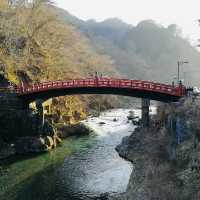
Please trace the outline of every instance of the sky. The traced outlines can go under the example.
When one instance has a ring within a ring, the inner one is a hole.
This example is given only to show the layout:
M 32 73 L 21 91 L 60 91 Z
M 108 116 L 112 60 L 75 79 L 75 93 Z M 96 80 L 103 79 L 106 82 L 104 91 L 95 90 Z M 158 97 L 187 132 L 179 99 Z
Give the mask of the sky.
M 184 37 L 190 40 L 193 44 L 197 43 L 197 39 L 200 38 L 200 27 L 197 20 L 200 19 L 200 0 L 54 0 L 55 4 L 71 13 L 73 15 L 84 20 L 93 19 L 97 21 L 102 21 L 108 18 L 114 18 L 116 17 L 121 19 L 127 23 L 135 25 L 143 20 L 150 19 L 154 20 L 158 23 L 167 26 L 170 24 L 177 24 L 182 30 Z

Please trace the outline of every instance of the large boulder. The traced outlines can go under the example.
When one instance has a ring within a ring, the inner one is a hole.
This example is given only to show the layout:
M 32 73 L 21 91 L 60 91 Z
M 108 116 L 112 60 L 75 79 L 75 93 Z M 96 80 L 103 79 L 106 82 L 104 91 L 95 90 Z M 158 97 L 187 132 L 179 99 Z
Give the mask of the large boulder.
M 21 154 L 32 153 L 36 153 L 45 152 L 51 150 L 56 147 L 56 146 L 62 142 L 60 138 L 56 135 L 52 136 L 54 137 L 49 136 L 43 137 L 24 137 L 18 138 L 15 144 L 16 153 Z
M 30 153 L 35 153 L 44 152 L 48 150 L 46 143 L 45 145 L 45 141 L 44 139 L 40 137 L 41 138 L 35 137 L 20 137 L 22 138 L 18 138 L 15 144 L 15 148 L 17 153 L 21 154 Z
M 48 136 L 46 137 L 45 138 L 45 143 L 47 146 L 49 151 L 50 150 L 52 149 L 56 146 L 55 145 L 53 138 L 49 136 Z
M 1 142 L 0 142 L 1 147 L 0 148 L 0 161 L 2 159 L 6 159 L 8 157 L 15 155 L 16 152 L 14 146 L 13 145 L 4 143 L 3 146 Z

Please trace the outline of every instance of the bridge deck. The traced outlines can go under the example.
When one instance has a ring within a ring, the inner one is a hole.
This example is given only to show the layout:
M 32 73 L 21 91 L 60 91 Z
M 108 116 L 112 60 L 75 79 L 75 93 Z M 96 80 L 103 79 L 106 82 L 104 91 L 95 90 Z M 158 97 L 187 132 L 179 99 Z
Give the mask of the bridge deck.
M 179 86 L 175 86 L 164 84 L 154 82 L 137 80 L 122 79 L 100 78 L 95 78 L 93 79 L 78 79 L 62 81 L 57 81 L 38 83 L 30 85 L 24 85 L 17 88 L 17 92 L 18 92 L 20 96 L 24 96 L 24 97 L 32 95 L 32 99 L 35 94 L 37 96 L 38 93 L 44 93 L 61 90 L 76 90 L 76 94 L 80 91 L 81 94 L 88 91 L 89 95 L 91 93 L 92 89 L 95 89 L 95 93 L 100 94 L 104 93 L 110 93 L 105 90 L 121 91 L 125 90 L 130 92 L 132 91 L 145 92 L 147 95 L 151 93 L 165 95 L 170 97 L 170 96 L 179 98 L 185 95 L 185 87 L 181 85 Z

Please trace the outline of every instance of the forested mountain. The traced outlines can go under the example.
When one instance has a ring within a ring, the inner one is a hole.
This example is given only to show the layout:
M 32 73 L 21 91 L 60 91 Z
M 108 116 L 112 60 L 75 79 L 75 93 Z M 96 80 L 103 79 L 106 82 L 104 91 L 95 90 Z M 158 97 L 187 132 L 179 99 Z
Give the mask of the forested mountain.
M 200 84 L 200 81 L 198 76 L 200 63 L 200 53 L 195 48 L 190 45 L 189 41 L 183 38 L 178 27 L 174 24 L 164 27 L 151 20 L 142 21 L 136 27 L 125 23 L 119 19 L 114 18 L 112 19 L 108 19 L 102 22 L 97 22 L 93 20 L 85 21 L 79 19 L 60 9 L 56 9 L 59 16 L 67 23 L 69 23 L 76 27 L 89 41 L 94 50 L 99 53 L 105 55 L 109 55 L 113 61 L 116 70 L 130 78 L 146 79 L 171 83 L 175 76 L 177 76 L 177 61 L 182 60 L 186 60 L 190 63 L 181 67 L 181 78 L 184 79 L 187 84 Z

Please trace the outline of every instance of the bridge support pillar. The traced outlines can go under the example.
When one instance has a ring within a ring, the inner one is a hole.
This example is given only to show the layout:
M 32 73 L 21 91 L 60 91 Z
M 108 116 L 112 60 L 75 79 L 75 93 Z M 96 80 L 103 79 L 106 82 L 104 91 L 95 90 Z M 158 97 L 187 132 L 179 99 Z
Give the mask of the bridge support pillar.
M 43 105 L 43 100 L 39 99 L 37 100 L 36 101 L 36 107 L 38 115 L 38 133 L 39 131 L 39 134 L 42 129 L 44 125 L 44 111 L 43 107 L 42 103 Z
M 149 127 L 150 123 L 149 109 L 150 105 L 150 100 L 148 99 L 144 99 L 143 97 L 142 102 L 142 127 Z

